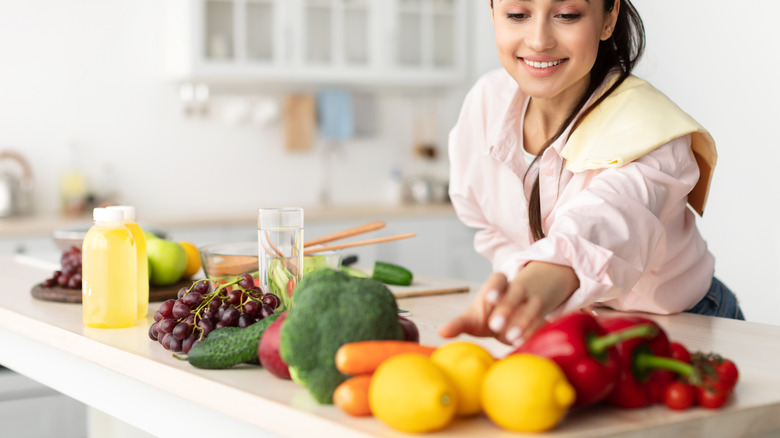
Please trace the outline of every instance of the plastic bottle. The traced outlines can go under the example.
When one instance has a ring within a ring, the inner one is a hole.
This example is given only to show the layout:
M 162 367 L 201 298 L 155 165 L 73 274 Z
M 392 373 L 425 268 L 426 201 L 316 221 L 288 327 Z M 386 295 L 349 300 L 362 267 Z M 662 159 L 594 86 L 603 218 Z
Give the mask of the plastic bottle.
M 144 232 L 136 220 L 136 211 L 134 206 L 122 205 L 118 206 L 110 206 L 106 208 L 122 211 L 125 225 L 131 232 L 136 246 L 137 278 L 138 290 L 137 303 L 139 319 L 147 317 L 149 301 L 149 276 L 147 252 Z
M 403 179 L 401 170 L 395 166 L 391 171 L 387 186 L 387 202 L 391 205 L 400 205 L 403 201 Z
M 117 328 L 133 326 L 138 321 L 137 298 L 137 259 L 136 246 L 131 232 L 125 225 L 122 211 L 96 207 L 93 211 L 94 225 L 90 228 L 85 237 L 82 248 L 82 310 L 84 324 L 90 327 L 103 328 Z
M 87 186 L 85 178 L 80 169 L 78 155 L 78 148 L 76 142 L 71 140 L 70 149 L 70 165 L 62 174 L 60 178 L 60 194 L 63 214 L 67 216 L 78 216 L 84 213 L 87 202 Z

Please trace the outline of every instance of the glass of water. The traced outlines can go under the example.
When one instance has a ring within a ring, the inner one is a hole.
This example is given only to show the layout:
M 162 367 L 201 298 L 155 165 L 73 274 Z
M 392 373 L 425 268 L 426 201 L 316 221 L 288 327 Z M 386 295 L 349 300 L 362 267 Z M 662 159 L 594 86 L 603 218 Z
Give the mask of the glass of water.
M 303 245 L 304 213 L 302 208 L 294 207 L 284 207 L 280 208 L 260 208 L 258 216 L 258 230 L 259 270 L 263 292 L 276 294 L 282 301 L 281 309 L 276 312 L 290 308 L 292 292 L 302 277 L 303 269 Z

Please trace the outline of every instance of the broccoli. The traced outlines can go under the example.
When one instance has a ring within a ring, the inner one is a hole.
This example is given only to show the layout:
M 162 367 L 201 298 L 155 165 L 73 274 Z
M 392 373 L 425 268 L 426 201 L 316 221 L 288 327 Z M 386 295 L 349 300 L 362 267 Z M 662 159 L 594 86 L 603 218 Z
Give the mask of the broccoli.
M 336 370 L 334 358 L 339 347 L 346 343 L 366 340 L 403 339 L 403 331 L 398 321 L 396 299 L 385 285 L 369 278 L 356 278 L 332 269 L 321 269 L 312 272 L 301 280 L 293 295 L 293 307 L 289 310 L 280 334 L 280 354 L 298 383 L 303 384 L 320 404 L 331 404 L 333 392 L 338 385 L 349 377 Z

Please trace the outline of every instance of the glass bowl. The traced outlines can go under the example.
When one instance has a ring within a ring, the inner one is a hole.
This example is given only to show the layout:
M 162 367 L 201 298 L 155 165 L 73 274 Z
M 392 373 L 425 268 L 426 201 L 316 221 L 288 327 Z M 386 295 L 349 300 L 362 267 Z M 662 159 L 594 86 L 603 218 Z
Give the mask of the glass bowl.
M 216 281 L 222 281 L 234 279 L 237 276 L 246 273 L 250 273 L 256 278 L 259 270 L 258 251 L 258 243 L 255 241 L 248 241 L 244 242 L 238 242 L 214 244 L 199 247 L 200 257 L 204 272 L 208 279 Z
M 224 243 L 201 246 L 199 250 L 201 261 L 205 275 L 210 280 L 219 281 L 232 280 L 237 276 L 248 272 L 257 279 L 259 271 L 259 258 L 258 253 L 259 247 L 257 241 L 240 242 Z M 338 270 L 341 266 L 342 256 L 341 250 L 334 250 L 304 256 L 304 276 L 308 273 L 319 268 L 328 267 Z

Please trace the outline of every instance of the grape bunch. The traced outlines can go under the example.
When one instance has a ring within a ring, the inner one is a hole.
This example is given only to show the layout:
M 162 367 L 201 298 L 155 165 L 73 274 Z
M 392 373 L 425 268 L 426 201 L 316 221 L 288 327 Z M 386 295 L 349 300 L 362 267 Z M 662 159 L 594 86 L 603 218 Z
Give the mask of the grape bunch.
M 242 274 L 233 281 L 221 284 L 215 282 L 211 292 L 211 281 L 206 279 L 193 282 L 190 287 L 182 287 L 179 291 L 176 299 L 170 299 L 162 303 L 154 315 L 154 322 L 150 327 L 148 333 L 150 339 L 157 341 L 166 349 L 176 353 L 188 353 L 192 346 L 204 340 L 211 331 L 224 327 L 247 327 L 274 313 L 281 303 L 280 297 L 272 293 L 264 293 L 256 287 L 251 274 Z
M 61 254 L 61 269 L 53 272 L 52 276 L 43 281 L 42 286 L 50 288 L 57 286 L 70 289 L 81 289 L 82 285 L 82 256 L 81 251 L 77 246 L 72 246 Z

